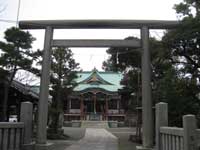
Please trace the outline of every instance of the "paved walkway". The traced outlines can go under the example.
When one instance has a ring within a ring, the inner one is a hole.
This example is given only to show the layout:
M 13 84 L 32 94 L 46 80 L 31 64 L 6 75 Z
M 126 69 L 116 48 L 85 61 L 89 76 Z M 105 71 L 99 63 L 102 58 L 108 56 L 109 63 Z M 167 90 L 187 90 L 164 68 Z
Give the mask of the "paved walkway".
M 118 150 L 118 139 L 113 135 L 111 133 L 104 129 L 91 128 L 87 128 L 85 134 L 84 138 L 80 140 L 80 141 L 75 144 L 72 145 L 65 150 Z

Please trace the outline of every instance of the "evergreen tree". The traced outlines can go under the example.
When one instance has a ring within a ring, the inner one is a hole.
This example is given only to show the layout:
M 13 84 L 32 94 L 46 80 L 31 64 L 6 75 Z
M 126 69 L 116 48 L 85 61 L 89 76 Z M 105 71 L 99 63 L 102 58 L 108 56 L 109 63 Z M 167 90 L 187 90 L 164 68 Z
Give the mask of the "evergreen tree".
M 4 39 L 5 37 L 6 42 L 1 41 L 0 44 L 0 48 L 2 52 L 1 56 L 0 57 L 0 66 L 2 70 L 6 70 L 10 73 L 9 74 L 5 81 L 5 88 L 3 106 L 3 120 L 6 120 L 8 116 L 7 115 L 7 103 L 8 99 L 9 89 L 17 71 L 20 69 L 26 70 L 30 70 L 32 65 L 33 60 L 31 58 L 31 52 L 32 54 L 31 47 L 32 49 L 31 45 L 34 40 L 35 40 L 29 32 L 25 32 L 20 30 L 20 29 L 13 27 L 11 28 L 6 30 Z
M 50 84 L 52 88 L 50 92 L 53 98 L 52 103 L 50 107 L 50 116 L 52 120 L 50 124 L 50 128 L 53 128 L 54 132 L 57 133 L 59 128 L 60 128 L 59 123 L 59 117 L 64 115 L 63 114 L 64 106 L 64 102 L 66 102 L 69 95 L 72 91 L 76 84 L 74 81 L 76 77 L 76 70 L 78 69 L 78 65 L 73 58 L 73 54 L 71 50 L 67 48 L 58 47 L 52 49 L 51 68 Z
M 169 105 L 169 109 L 170 125 L 181 126 L 182 120 L 181 122 L 182 115 L 189 113 L 198 115 L 199 110 L 200 106 L 199 95 L 199 87 L 198 83 L 196 79 L 185 75 L 188 75 L 187 68 L 183 64 L 181 70 L 179 65 L 174 61 L 175 57 L 177 61 L 181 63 L 182 60 L 178 59 L 174 53 L 174 49 L 170 49 L 169 47 L 166 47 L 166 41 L 157 41 L 156 39 L 150 38 L 150 50 L 152 58 L 151 57 L 152 77 L 152 94 L 153 98 L 152 99 L 154 104 L 161 101 L 167 102 Z M 135 51 L 131 49 L 121 49 L 121 55 L 118 48 L 112 48 L 107 51 L 112 55 L 108 61 L 110 66 L 105 66 L 110 69 L 116 68 L 114 70 L 119 70 L 124 72 L 124 78 L 121 83 L 125 85 L 125 90 L 129 90 L 136 94 L 137 97 L 133 100 L 140 102 L 137 104 L 141 104 L 141 59 L 141 53 Z M 136 106 L 132 106 L 128 105 L 130 110 L 130 107 L 134 108 Z M 183 74 L 183 71 L 187 72 L 187 74 Z
M 108 70 L 115 71 L 119 71 L 123 72 L 124 76 L 123 80 L 120 82 L 125 86 L 123 91 L 128 91 L 127 95 L 128 94 L 134 93 L 136 96 L 139 106 L 141 103 L 141 53 L 142 49 L 137 49 L 137 50 L 130 48 L 108 48 L 107 53 L 111 55 L 109 59 L 105 62 L 103 64 L 103 69 Z M 166 58 L 168 54 L 162 48 L 162 42 L 157 40 L 153 38 L 150 38 L 150 49 L 152 57 L 152 77 L 153 81 L 151 82 L 155 81 L 163 76 L 164 72 L 164 70 L 160 68 L 167 68 L 170 66 L 169 63 Z M 138 39 L 133 37 L 129 37 L 124 40 L 129 39 L 133 39 L 140 40 Z M 136 104 L 135 102 L 132 104 Z
M 199 110 L 200 106 L 199 97 L 199 93 L 200 85 L 199 87 L 200 73 L 200 14 L 200 1 L 196 0 L 184 0 L 180 3 L 175 5 L 175 9 L 178 15 L 180 15 L 182 19 L 179 25 L 176 29 L 168 31 L 164 36 L 162 40 L 164 47 L 168 52 L 170 60 L 174 67 L 176 74 L 172 69 L 160 82 L 160 87 L 158 93 L 162 93 L 163 99 L 167 99 L 169 106 L 173 112 L 171 110 L 171 119 L 175 121 L 174 124 L 181 125 L 181 116 L 187 113 L 191 113 L 197 115 L 199 118 Z M 165 87 L 161 85 L 165 82 Z M 172 79 L 169 82 L 169 76 Z M 163 87 L 166 89 L 163 91 Z
M 176 4 L 174 8 L 178 14 L 182 16 L 182 21 L 181 19 L 180 24 L 176 29 L 168 31 L 164 37 L 163 36 L 163 41 L 165 45 L 165 46 L 170 52 L 171 57 L 171 61 L 179 65 L 183 66 L 184 69 L 182 69 L 182 74 L 190 74 L 191 77 L 199 81 L 200 77 L 199 79 L 200 71 L 199 73 L 200 65 L 200 1 L 196 0 L 185 0 L 179 4 Z

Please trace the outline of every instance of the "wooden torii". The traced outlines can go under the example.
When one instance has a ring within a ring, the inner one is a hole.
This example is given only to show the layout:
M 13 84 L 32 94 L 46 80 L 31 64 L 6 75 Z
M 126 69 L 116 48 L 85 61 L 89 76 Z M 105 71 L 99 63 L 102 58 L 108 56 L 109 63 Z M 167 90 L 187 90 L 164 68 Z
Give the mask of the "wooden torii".
M 176 28 L 179 22 L 175 21 L 157 20 L 35 20 L 33 21 L 20 21 L 18 26 L 22 29 L 45 29 L 44 50 L 42 66 L 42 73 L 40 85 L 39 109 L 38 112 L 38 125 L 37 132 L 36 149 L 44 149 L 48 144 L 46 138 L 47 115 L 48 111 L 49 79 L 50 69 L 50 65 L 51 47 L 57 46 L 72 47 L 125 47 L 142 48 L 142 63 L 141 61 L 142 67 L 142 124 L 143 134 L 142 139 L 143 143 L 142 147 L 137 147 L 137 149 L 145 150 L 152 149 L 153 145 L 153 121 L 152 100 L 151 77 L 151 64 L 149 46 L 149 29 L 169 29 Z M 141 41 L 133 40 L 92 40 L 67 40 L 53 39 L 53 29 L 141 29 Z

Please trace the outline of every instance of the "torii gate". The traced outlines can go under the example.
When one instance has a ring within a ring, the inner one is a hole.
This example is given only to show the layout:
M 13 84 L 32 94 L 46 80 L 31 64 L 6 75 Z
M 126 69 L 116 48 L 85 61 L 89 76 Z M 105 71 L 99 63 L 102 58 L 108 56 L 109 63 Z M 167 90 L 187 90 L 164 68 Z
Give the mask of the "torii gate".
M 153 148 L 153 121 L 152 100 L 151 77 L 151 64 L 149 46 L 149 29 L 169 29 L 177 27 L 178 23 L 177 21 L 151 20 L 42 20 L 37 21 L 20 21 L 18 26 L 22 29 L 45 29 L 44 52 L 43 56 L 42 69 L 42 73 L 40 85 L 39 105 L 38 116 L 38 121 L 37 136 L 36 145 L 37 149 L 44 149 L 48 144 L 46 138 L 46 132 L 48 109 L 49 82 L 50 66 L 50 57 L 51 53 L 50 49 L 55 46 L 74 47 L 125 47 L 142 48 L 142 109 L 142 121 L 143 137 L 142 135 L 143 146 L 136 149 L 147 150 Z M 55 29 L 141 29 L 141 41 L 131 40 L 53 40 L 53 30 Z

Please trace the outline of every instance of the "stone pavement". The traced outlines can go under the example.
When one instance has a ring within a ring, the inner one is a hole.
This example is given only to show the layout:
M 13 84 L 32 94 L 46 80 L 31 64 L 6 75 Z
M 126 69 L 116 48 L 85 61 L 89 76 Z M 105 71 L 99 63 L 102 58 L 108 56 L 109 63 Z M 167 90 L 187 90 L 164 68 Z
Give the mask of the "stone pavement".
M 86 128 L 85 136 L 79 141 L 77 143 L 73 144 L 66 149 L 67 150 L 118 150 L 118 141 L 117 137 L 116 137 L 106 130 L 101 128 Z

